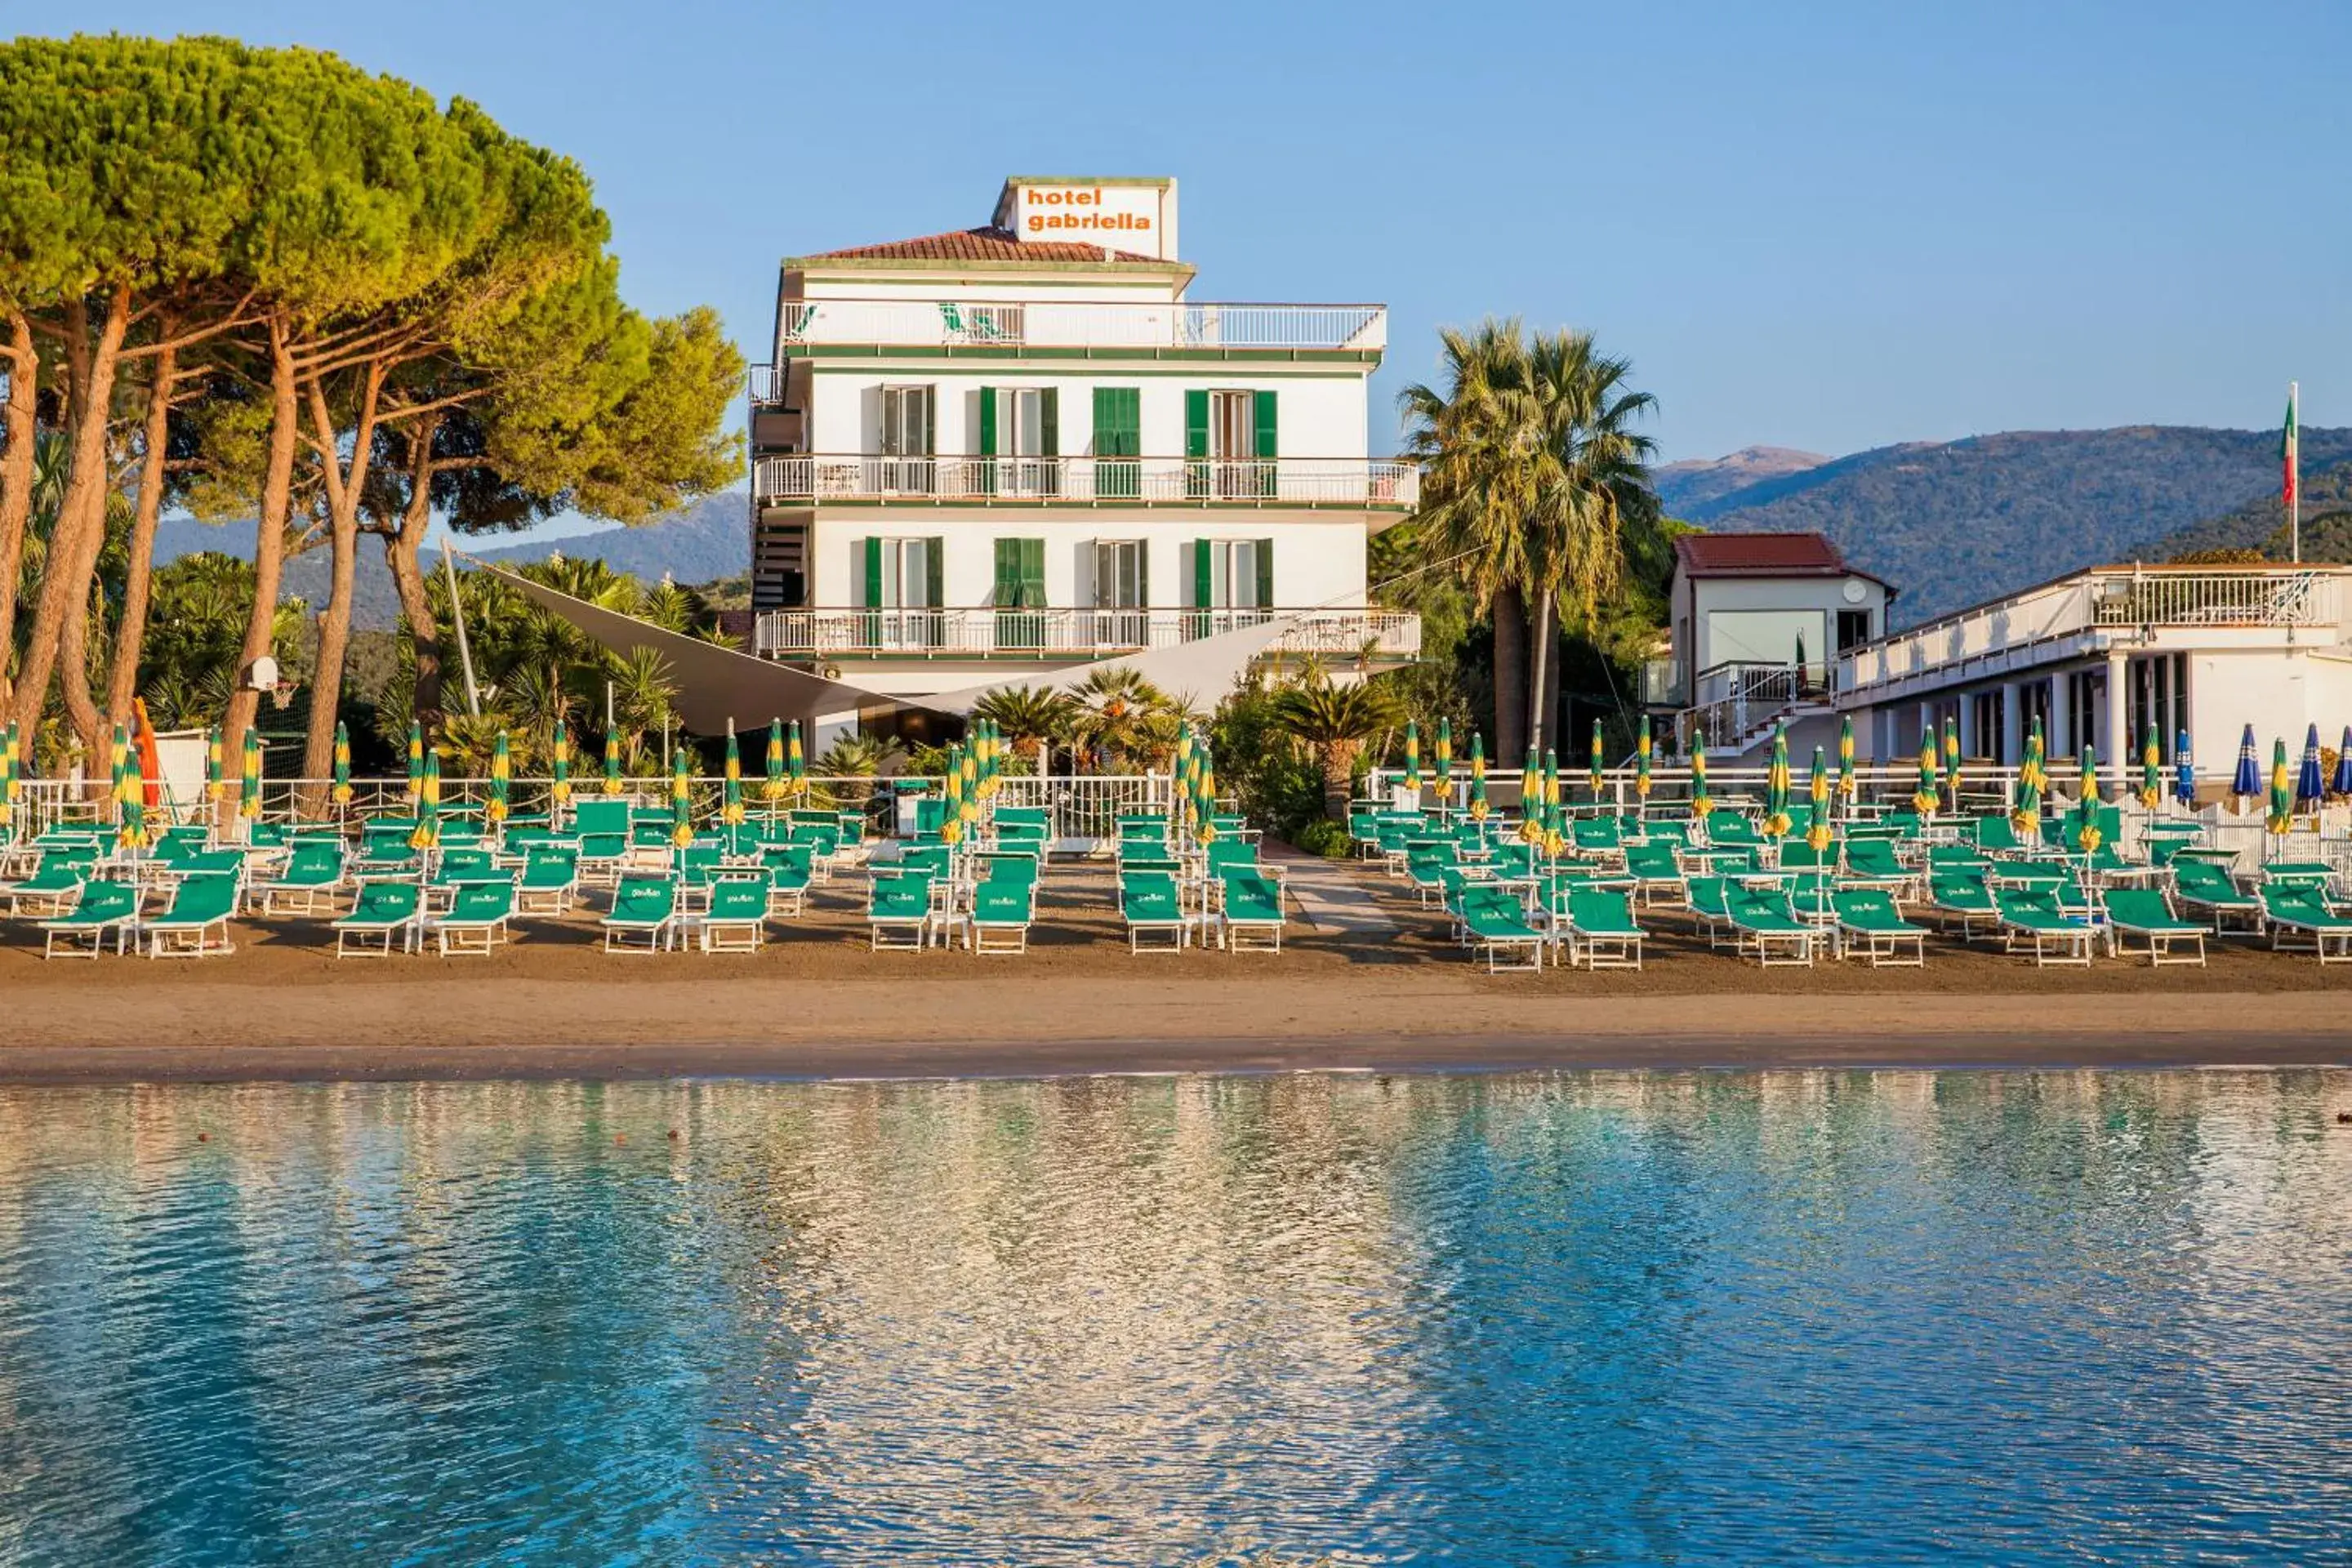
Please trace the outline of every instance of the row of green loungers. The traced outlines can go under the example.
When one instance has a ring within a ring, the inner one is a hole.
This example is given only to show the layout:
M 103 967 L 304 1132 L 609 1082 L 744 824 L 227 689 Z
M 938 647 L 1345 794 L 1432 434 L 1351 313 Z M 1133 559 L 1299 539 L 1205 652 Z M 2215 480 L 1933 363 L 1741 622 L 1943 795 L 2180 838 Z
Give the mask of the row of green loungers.
M 1181 842 L 1171 820 L 1159 814 L 1128 814 L 1115 825 L 1118 896 L 1132 953 L 1183 951 L 1197 934 L 1201 942 L 1230 952 L 1280 952 L 1286 927 L 1287 893 L 1280 868 L 1260 860 L 1260 836 L 1237 818 L 1213 817 L 1215 834 L 1206 845 Z
M 902 852 L 894 869 L 875 868 L 870 882 L 867 918 L 871 949 L 919 951 L 934 945 L 951 946 L 959 933 L 973 955 L 1025 953 L 1042 872 L 1039 855 L 1000 848 L 959 863 L 946 847 L 919 847 L 912 852 Z M 960 874 L 977 861 L 977 868 L 968 879 Z

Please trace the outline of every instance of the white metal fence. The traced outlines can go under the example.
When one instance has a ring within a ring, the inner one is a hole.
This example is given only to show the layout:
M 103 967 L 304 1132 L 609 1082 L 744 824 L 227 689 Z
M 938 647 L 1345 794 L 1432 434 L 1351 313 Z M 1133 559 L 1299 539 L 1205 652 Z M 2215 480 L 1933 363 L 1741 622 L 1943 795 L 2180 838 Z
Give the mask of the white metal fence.
M 998 504 L 1014 501 L 1337 506 L 1409 509 L 1418 503 L 1420 470 L 1412 462 L 1356 458 L 1287 458 L 1236 459 L 1144 457 L 1072 457 L 893 456 L 875 454 L 799 454 L 761 458 L 754 466 L 753 489 L 758 500 L 770 503 L 834 500 L 895 500 Z
M 812 345 L 1019 348 L 1033 347 L 1193 351 L 1370 352 L 1386 348 L 1386 310 L 1378 304 L 1307 304 L 1224 302 L 1000 301 L 923 299 L 860 299 L 785 302 L 780 311 L 779 351 Z
M 1100 656 L 1175 646 L 1286 617 L 1297 619 L 1271 644 L 1272 652 L 1351 656 L 1368 649 L 1385 657 L 1410 657 L 1420 649 L 1420 619 L 1414 613 L 1366 609 L 1222 609 L 1168 611 L 1110 609 L 816 609 L 761 612 L 754 622 L 753 650 L 770 658 L 796 658 L 853 653 L 899 653 L 990 656 L 1004 652 Z

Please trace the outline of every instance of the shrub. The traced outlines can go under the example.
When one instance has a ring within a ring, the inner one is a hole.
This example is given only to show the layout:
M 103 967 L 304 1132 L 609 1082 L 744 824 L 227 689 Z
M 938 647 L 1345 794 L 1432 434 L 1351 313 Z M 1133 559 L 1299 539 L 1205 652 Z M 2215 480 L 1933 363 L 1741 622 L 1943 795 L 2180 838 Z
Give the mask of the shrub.
M 1328 858 L 1346 858 L 1352 851 L 1352 844 L 1345 826 L 1328 817 L 1318 817 L 1305 823 L 1292 837 L 1291 841 L 1299 851 Z

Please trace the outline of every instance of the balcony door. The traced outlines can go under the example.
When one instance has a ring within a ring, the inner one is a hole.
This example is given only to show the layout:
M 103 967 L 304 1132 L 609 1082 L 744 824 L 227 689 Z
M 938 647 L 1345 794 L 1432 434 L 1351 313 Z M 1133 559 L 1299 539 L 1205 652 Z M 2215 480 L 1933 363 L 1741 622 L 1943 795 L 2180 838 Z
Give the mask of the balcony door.
M 890 385 L 880 388 L 880 423 L 875 489 L 877 493 L 929 494 L 935 489 L 935 396 L 932 385 Z
M 864 616 L 860 641 L 866 647 L 887 649 L 929 649 L 942 646 L 944 626 L 942 611 L 943 538 L 895 538 L 870 537 L 861 541 Z
M 1249 500 L 1275 497 L 1278 445 L 1276 395 L 1272 390 L 1189 390 L 1186 394 L 1187 492 L 1188 499 Z
M 1046 647 L 1047 609 L 1045 579 L 1045 540 L 1009 538 L 994 541 L 995 647 L 1009 649 L 1035 649 Z
M 1149 645 L 1149 607 L 1148 546 L 1143 541 L 1096 541 L 1093 545 L 1091 643 L 1097 648 L 1143 647 Z
M 1060 494 L 1058 451 L 1058 400 L 1055 388 L 982 388 L 979 392 L 978 449 L 984 460 L 984 493 L 1014 497 L 1042 497 Z
M 1270 613 L 1274 599 L 1272 540 L 1200 540 L 1192 546 L 1192 597 L 1193 613 L 1186 618 L 1188 637 L 1210 636 L 1262 623 Z

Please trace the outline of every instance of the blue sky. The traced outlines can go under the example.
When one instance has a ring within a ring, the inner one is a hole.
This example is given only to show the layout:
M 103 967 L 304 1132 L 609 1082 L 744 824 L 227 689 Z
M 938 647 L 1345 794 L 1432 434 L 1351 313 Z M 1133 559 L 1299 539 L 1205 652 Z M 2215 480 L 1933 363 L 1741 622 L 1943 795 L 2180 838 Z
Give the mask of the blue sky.
M 1375 384 L 1374 444 L 1390 439 L 1394 390 L 1433 371 L 1434 329 L 1496 312 L 1593 330 L 1662 401 L 1654 433 L 1668 458 L 1767 443 L 1832 452 L 2000 429 L 2159 423 L 2269 426 L 2300 376 L 2307 424 L 2352 424 L 2352 207 L 2342 199 L 2342 154 L 2352 143 L 2352 7 L 2332 0 L 2270 4 L 1649 5 L 1014 6 L 488 1 L 383 6 L 82 0 L 62 13 L 85 30 L 229 33 L 257 42 L 308 44 L 481 103 L 512 131 L 577 156 L 612 214 L 628 294 L 653 311 L 713 302 L 758 359 L 781 255 L 980 224 L 1009 172 L 1173 174 L 1182 181 L 1182 243 L 1202 299 L 1386 300 L 1392 307 L 1391 360 Z M 54 26 L 59 10 L 0 0 L 0 30 Z

